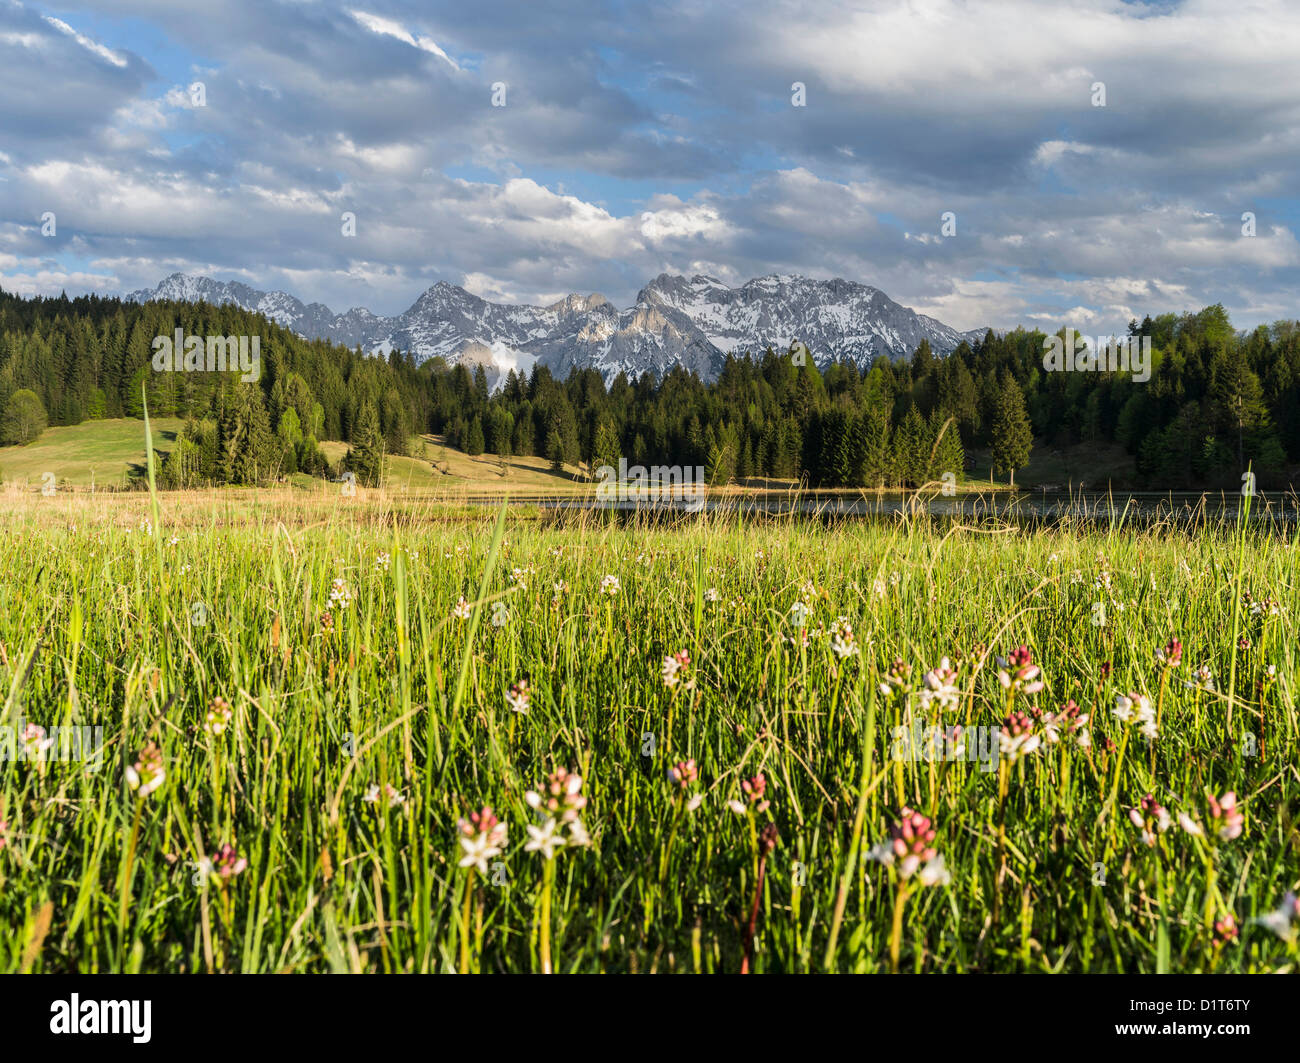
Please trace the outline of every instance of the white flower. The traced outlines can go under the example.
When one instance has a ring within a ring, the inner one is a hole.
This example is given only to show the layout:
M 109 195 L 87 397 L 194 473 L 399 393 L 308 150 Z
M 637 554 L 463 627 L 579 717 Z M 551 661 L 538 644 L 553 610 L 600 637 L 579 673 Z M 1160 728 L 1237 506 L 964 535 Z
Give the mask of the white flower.
M 792 606 L 790 611 L 791 621 L 794 626 L 800 628 L 805 627 L 811 611 L 808 605 L 802 601 L 796 601 Z
M 721 600 L 720 592 L 714 587 L 710 587 L 705 590 L 704 595 L 704 600 L 710 602 L 717 602 Z
M 704 794 L 700 793 L 695 795 L 688 800 L 685 806 L 686 812 L 692 812 L 698 808 L 704 801 Z
M 952 668 L 949 658 L 944 657 L 937 668 L 933 669 L 924 676 L 925 688 L 921 691 L 919 700 L 923 708 L 927 708 L 935 702 L 941 710 L 949 710 L 958 708 L 961 700 L 961 692 L 953 682 L 956 674 Z
M 529 824 L 526 829 L 530 839 L 525 845 L 525 850 L 540 852 L 545 860 L 554 859 L 555 851 L 565 845 L 565 839 L 556 833 L 558 822 L 555 818 L 549 818 L 541 828 Z
M 1300 912 L 1300 906 L 1294 892 L 1287 892 L 1277 909 L 1253 920 L 1257 924 L 1264 926 L 1281 939 L 1288 940 L 1293 936 L 1292 925 L 1293 921 Z
M 452 616 L 463 621 L 470 618 L 472 610 L 471 606 L 462 595 L 458 600 L 452 611 Z
M 746 805 L 738 799 L 732 798 L 727 802 L 727 806 L 730 810 L 739 815 L 744 815 L 746 812 Z
M 389 808 L 398 807 L 406 803 L 406 796 L 388 784 L 384 784 L 382 791 L 378 784 L 370 784 L 362 798 L 364 802 L 374 804 L 379 802 L 382 795 L 386 800 Z
M 946 867 L 943 855 L 939 854 L 928 861 L 919 871 L 918 880 L 923 886 L 948 885 L 951 880 L 951 875 Z
M 348 607 L 352 599 L 352 595 L 345 581 L 341 578 L 335 578 L 332 582 L 332 586 L 329 598 L 330 606 L 342 610 Z
M 618 593 L 620 589 L 620 582 L 618 577 L 612 574 L 608 574 L 602 578 L 599 588 L 599 593 L 608 595 L 612 597 Z
M 378 554 L 375 561 L 375 570 L 388 571 L 390 564 L 390 555 L 385 552 Z
M 1180 811 L 1177 816 L 1178 821 L 1183 830 L 1190 835 L 1197 837 L 1203 837 L 1204 833 L 1203 828 L 1185 812 Z
M 457 865 L 463 868 L 475 867 L 483 874 L 488 874 L 488 861 L 502 852 L 500 846 L 494 843 L 493 833 L 481 833 L 471 837 L 461 837 L 460 842 L 465 854 Z
M 882 841 L 873 847 L 865 853 L 865 859 L 887 866 L 893 865 L 895 859 L 895 854 L 892 845 L 889 841 Z

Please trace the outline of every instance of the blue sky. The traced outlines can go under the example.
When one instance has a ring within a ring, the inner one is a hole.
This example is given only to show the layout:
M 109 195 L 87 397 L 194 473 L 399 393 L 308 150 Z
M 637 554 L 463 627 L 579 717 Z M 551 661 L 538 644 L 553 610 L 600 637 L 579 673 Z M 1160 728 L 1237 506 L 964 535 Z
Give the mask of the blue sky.
M 1131 316 L 1225 303 L 1239 328 L 1299 315 L 1300 6 L 1295 3 L 948 0 L 873 3 L 793 0 L 433 4 L 403 0 L 92 0 L 51 4 L 0 0 L 0 287 L 25 293 L 130 292 L 180 270 L 291 292 L 305 300 L 396 314 L 439 279 L 499 301 L 549 302 L 569 292 L 599 292 L 623 306 L 658 272 L 707 273 L 734 284 L 771 272 L 856 279 L 959 328 L 1069 325 L 1091 334 L 1120 330 Z M 342 235 L 343 212 L 356 214 L 356 236 Z M 955 214 L 955 233 L 942 235 L 944 213 Z M 42 234 L 44 214 L 54 213 L 56 233 Z

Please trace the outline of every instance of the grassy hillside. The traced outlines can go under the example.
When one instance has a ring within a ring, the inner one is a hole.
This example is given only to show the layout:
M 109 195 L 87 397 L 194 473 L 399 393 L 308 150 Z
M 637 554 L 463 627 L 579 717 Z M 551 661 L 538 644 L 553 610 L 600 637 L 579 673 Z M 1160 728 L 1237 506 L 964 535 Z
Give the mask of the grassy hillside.
M 45 472 L 53 473 L 60 485 L 66 483 L 80 487 L 120 484 L 128 475 L 143 474 L 146 456 L 144 422 L 136 419 L 110 419 L 84 422 L 80 425 L 50 428 L 28 446 L 0 447 L 0 479 L 6 484 L 41 485 Z M 155 450 L 167 452 L 173 447 L 184 422 L 175 418 L 158 418 L 151 421 Z

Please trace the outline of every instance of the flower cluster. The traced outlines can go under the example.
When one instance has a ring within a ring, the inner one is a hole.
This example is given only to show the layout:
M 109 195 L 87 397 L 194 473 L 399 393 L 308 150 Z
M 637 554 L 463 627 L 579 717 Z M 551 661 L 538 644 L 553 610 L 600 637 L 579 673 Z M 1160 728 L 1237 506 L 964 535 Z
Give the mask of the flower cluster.
M 998 679 L 1003 688 L 1013 694 L 1018 692 L 1027 695 L 1038 693 L 1045 687 L 1040 677 L 1040 668 L 1032 662 L 1031 652 L 1026 645 L 1021 644 L 1006 658 L 998 658 L 999 669 Z
M 1130 809 L 1129 818 L 1141 832 L 1142 841 L 1149 846 L 1154 846 L 1159 833 L 1167 831 L 1171 824 L 1171 819 L 1167 810 L 1157 802 L 1152 793 L 1148 793 L 1142 799 L 1139 806 Z
M 247 858 L 239 857 L 233 845 L 228 843 L 222 845 L 219 850 L 210 857 L 211 873 L 224 882 L 242 873 L 248 866 Z
M 1237 807 L 1236 792 L 1228 791 L 1219 798 L 1210 795 L 1208 802 L 1209 817 L 1212 829 L 1221 841 L 1232 841 L 1241 835 L 1244 825 L 1244 816 Z M 1184 812 L 1180 812 L 1178 816 L 1179 824 L 1186 833 L 1197 837 L 1204 837 L 1206 832 L 1200 823 Z
M 752 777 L 741 781 L 741 789 L 746 801 L 733 799 L 728 802 L 728 807 L 737 814 L 744 814 L 750 806 L 757 812 L 764 812 L 770 807 L 770 803 L 765 797 L 767 786 L 765 774 L 760 772 Z
M 158 789 L 165 782 L 166 775 L 162 752 L 152 740 L 141 750 L 135 763 L 126 769 L 126 780 L 130 789 L 138 792 L 140 796 L 144 797 Z
M 352 594 L 346 583 L 342 578 L 337 577 L 333 579 L 329 598 L 330 608 L 344 610 L 351 604 Z
M 1079 747 L 1087 749 L 1091 744 L 1091 739 L 1087 724 L 1090 718 L 1072 698 L 1056 712 L 1043 712 L 1037 708 L 1031 709 L 1031 713 L 1038 719 L 1042 727 L 1042 733 L 1049 745 L 1057 744 L 1063 737 L 1073 737 Z
M 540 852 L 545 860 L 552 860 L 558 848 L 586 846 L 590 838 L 580 818 L 580 814 L 587 804 L 587 799 L 581 792 L 583 781 L 580 776 L 562 767 L 550 774 L 541 792 L 531 790 L 525 794 L 525 800 L 529 807 L 546 815 L 541 826 L 530 825 L 526 828 L 529 838 L 524 850 Z M 566 837 L 562 832 L 566 825 L 569 833 Z
M 1028 715 L 1022 712 L 1013 711 L 1003 720 L 999 734 L 999 753 L 1012 761 L 1035 752 L 1041 745 L 1041 736 L 1035 733 L 1033 722 Z
M 506 693 L 506 702 L 511 711 L 523 714 L 527 713 L 530 707 L 531 699 L 531 691 L 528 677 L 523 677 L 510 686 Z
M 1138 725 L 1142 734 L 1151 741 L 1158 736 L 1155 718 L 1155 711 L 1147 695 L 1131 692 L 1127 695 L 1121 694 L 1116 696 L 1116 707 L 1112 710 L 1114 715 L 1124 723 Z
M 371 784 L 367 789 L 362 799 L 365 803 L 378 804 L 382 797 L 386 802 L 388 808 L 400 807 L 405 804 L 407 799 L 404 795 L 389 784 L 385 783 L 382 788 L 377 784 Z
M 205 717 L 204 730 L 214 735 L 221 735 L 229 726 L 233 717 L 233 712 L 232 708 L 225 698 L 219 696 L 212 699 L 210 703 Z
M 661 676 L 665 687 L 672 688 L 676 686 L 690 663 L 689 654 L 684 650 L 663 658 L 661 668 Z
M 959 708 L 962 695 L 956 684 L 957 672 L 952 666 L 949 658 L 944 656 L 938 666 L 927 672 L 923 678 L 923 688 L 920 693 L 919 700 L 922 708 L 928 710 L 932 705 L 941 710 L 954 710 Z
M 508 826 L 497 818 L 490 806 L 485 806 L 478 812 L 471 813 L 467 818 L 458 821 L 457 830 L 461 836 L 460 843 L 464 854 L 459 862 L 460 867 L 476 867 L 481 874 L 488 874 L 488 860 L 500 855 L 507 840 Z
M 906 880 L 915 875 L 922 886 L 947 885 L 951 877 L 943 858 L 932 845 L 936 832 L 929 818 L 904 806 L 900 820 L 891 827 L 890 841 L 880 843 L 866 854 L 867 858 L 895 868 L 900 878 Z

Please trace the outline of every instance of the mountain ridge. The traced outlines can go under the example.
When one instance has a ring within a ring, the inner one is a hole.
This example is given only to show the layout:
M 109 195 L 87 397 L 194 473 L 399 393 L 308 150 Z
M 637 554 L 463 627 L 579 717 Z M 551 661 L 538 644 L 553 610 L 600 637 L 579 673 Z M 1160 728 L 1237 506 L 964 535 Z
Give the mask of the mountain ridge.
M 477 364 L 489 350 L 495 386 L 511 368 L 526 372 L 539 362 L 561 378 L 574 368 L 597 368 L 608 381 L 622 371 L 634 379 L 648 371 L 660 377 L 677 365 L 696 372 L 705 380 L 715 379 L 727 355 L 744 351 L 789 350 L 794 342 L 806 344 L 816 366 L 847 359 L 861 365 L 880 357 L 907 358 L 924 338 L 941 357 L 963 342 L 982 338 L 986 329 L 961 331 L 895 302 L 876 287 L 842 279 L 816 280 L 798 275 L 769 274 L 734 288 L 704 273 L 688 277 L 664 272 L 641 289 L 633 306 L 620 310 L 598 293 L 568 295 L 546 306 L 493 303 L 443 279 L 430 286 L 401 314 L 385 318 L 359 306 L 338 314 L 320 302 L 307 304 L 287 291 L 262 291 L 240 282 L 219 281 L 202 275 L 173 273 L 153 288 L 127 293 L 126 300 L 231 303 L 265 316 L 309 339 L 326 339 L 377 354 L 409 350 L 420 362 L 439 356 L 454 364 L 467 354 Z

